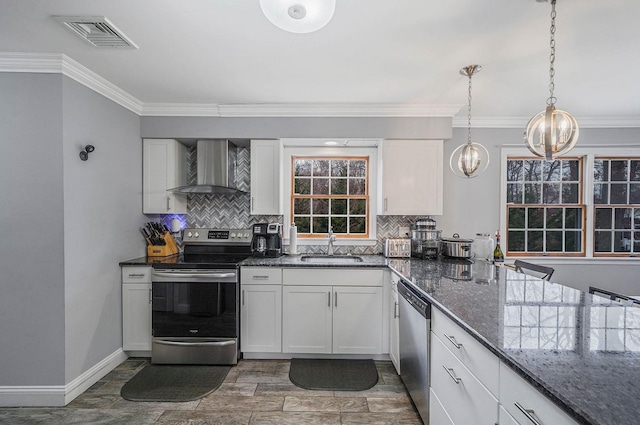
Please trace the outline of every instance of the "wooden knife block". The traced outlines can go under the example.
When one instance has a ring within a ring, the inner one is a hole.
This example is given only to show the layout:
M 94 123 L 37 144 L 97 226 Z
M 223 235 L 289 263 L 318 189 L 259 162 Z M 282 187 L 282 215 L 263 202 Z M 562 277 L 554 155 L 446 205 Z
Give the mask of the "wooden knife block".
M 168 232 L 163 233 L 163 238 L 165 241 L 165 245 L 147 245 L 147 257 L 161 257 L 173 255 L 178 254 L 179 250 L 176 243 L 174 237 Z

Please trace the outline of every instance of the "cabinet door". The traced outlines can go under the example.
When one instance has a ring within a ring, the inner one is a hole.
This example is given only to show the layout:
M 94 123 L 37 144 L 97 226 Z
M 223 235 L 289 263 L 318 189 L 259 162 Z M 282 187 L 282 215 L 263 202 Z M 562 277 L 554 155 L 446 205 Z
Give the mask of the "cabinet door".
M 251 140 L 251 167 L 250 171 L 251 181 L 251 215 L 279 215 L 283 214 L 282 192 L 281 186 L 282 182 L 282 143 L 278 140 Z
M 332 353 L 332 286 L 283 286 L 283 353 Z
M 333 290 L 334 299 L 333 304 L 333 353 L 340 354 L 382 354 L 382 287 L 363 287 L 335 286 Z
M 382 206 L 381 210 L 383 215 L 442 215 L 443 209 L 443 140 L 384 140 L 382 147 Z
M 151 311 L 151 283 L 127 283 L 123 285 L 123 294 L 122 298 L 123 306 L 123 350 L 138 351 L 151 351 L 152 332 Z
M 566 425 L 576 425 L 578 424 L 561 409 L 542 394 L 510 368 L 501 362 L 500 365 L 500 401 L 506 411 L 518 422 L 522 424 L 528 424 L 533 422 L 528 416 L 536 420 L 541 424 Z
M 503 406 L 500 406 L 499 411 L 499 420 L 498 424 L 501 425 L 520 425 L 504 408 Z
M 430 389 L 429 410 L 429 424 L 436 425 L 455 425 L 445 410 L 437 396 L 433 391 L 433 389 Z
M 186 147 L 175 140 L 169 139 L 144 139 L 143 144 L 143 214 L 182 214 L 187 212 L 187 202 L 186 195 L 169 192 L 167 190 L 186 184 Z
M 241 289 L 241 352 L 282 352 L 282 285 L 243 285 Z
M 455 355 L 449 351 L 436 335 L 432 332 L 431 337 L 431 387 L 449 416 L 455 424 L 495 424 L 498 419 L 498 401 L 459 360 Z

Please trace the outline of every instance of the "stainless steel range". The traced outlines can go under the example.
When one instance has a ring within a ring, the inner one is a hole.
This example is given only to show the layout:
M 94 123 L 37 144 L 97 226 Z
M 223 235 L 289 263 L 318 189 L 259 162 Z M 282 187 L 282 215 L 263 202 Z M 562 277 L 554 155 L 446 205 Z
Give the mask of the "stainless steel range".
M 154 263 L 152 273 L 152 363 L 169 364 L 236 364 L 239 357 L 239 263 L 251 255 L 251 244 L 252 234 L 250 229 L 223 229 L 202 228 L 198 229 L 184 229 L 184 253 L 173 261 Z

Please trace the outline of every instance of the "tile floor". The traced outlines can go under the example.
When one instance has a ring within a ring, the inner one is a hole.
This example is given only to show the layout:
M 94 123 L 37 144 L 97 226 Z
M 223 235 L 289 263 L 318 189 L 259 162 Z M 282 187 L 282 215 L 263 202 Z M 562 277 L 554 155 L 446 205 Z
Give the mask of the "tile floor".
M 286 360 L 241 360 L 237 366 L 233 367 L 220 388 L 200 400 L 181 403 L 163 403 L 131 402 L 120 398 L 120 390 L 123 384 L 140 370 L 147 363 L 147 359 L 131 358 L 124 362 L 64 408 L 0 408 L 0 424 L 11 425 L 123 424 L 200 425 L 338 425 L 342 424 L 383 425 L 422 425 L 403 385 L 390 362 L 376 362 L 379 378 L 377 385 L 366 391 L 355 392 L 333 391 L 309 391 L 297 387 L 288 380 L 290 362 Z

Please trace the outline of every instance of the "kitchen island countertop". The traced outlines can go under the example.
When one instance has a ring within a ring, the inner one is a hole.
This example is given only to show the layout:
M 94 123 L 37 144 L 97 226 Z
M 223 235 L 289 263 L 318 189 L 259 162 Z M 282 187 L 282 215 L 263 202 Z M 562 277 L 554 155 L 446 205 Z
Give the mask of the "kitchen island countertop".
M 436 261 L 412 259 L 388 259 L 381 256 L 363 256 L 363 262 L 344 265 L 321 265 L 302 262 L 299 256 L 285 256 L 276 258 L 251 258 L 242 262 L 240 266 L 312 267 L 389 267 L 429 299 L 434 307 L 440 310 L 492 352 L 502 361 L 561 408 L 579 424 L 596 425 L 637 425 L 640 420 L 640 321 L 640 308 L 629 304 L 623 304 L 569 287 L 531 277 L 502 266 L 497 266 L 481 261 L 442 259 Z

